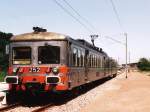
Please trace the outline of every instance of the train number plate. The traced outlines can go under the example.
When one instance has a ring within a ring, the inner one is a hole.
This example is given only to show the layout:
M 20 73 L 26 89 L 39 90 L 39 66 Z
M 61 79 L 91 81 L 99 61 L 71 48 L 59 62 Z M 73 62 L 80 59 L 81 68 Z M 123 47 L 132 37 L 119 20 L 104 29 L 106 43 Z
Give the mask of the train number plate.
M 38 67 L 31 67 L 30 69 L 29 67 L 29 72 L 35 72 L 33 73 L 40 72 L 40 68 Z

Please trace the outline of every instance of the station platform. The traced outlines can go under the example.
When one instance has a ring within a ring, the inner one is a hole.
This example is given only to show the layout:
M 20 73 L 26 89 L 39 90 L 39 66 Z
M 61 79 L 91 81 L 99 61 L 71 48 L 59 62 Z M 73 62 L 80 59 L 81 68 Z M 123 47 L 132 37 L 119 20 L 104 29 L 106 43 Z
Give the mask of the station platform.
M 5 82 L 0 82 L 0 97 L 3 97 L 5 95 L 4 92 L 5 91 L 9 89 L 9 85 Z

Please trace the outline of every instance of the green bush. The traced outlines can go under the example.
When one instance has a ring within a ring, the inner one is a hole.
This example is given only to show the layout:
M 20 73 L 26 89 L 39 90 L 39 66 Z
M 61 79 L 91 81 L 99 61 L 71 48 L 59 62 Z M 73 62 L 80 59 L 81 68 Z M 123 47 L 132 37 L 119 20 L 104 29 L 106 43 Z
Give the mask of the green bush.
M 5 54 L 5 46 L 9 44 L 11 42 L 9 41 L 10 39 L 13 35 L 12 33 L 8 33 L 2 32 L 0 30 L 0 72 L 3 71 L 5 71 L 8 67 L 8 59 L 9 61 L 8 57 L 9 59 L 8 55 Z
M 5 46 L 11 42 L 9 41 L 10 39 L 13 35 L 12 33 L 8 33 L 2 32 L 0 30 L 0 81 L 4 81 L 4 77 L 6 76 L 6 71 L 8 67 L 8 62 L 9 64 L 8 59 L 9 61 L 9 56 L 5 54 Z
M 0 71 L 0 82 L 4 81 L 5 75 L 6 77 L 6 72 L 2 71 L 1 73 Z
M 139 70 L 144 71 L 150 71 L 150 60 L 149 60 L 145 58 L 141 58 L 139 61 L 137 66 Z

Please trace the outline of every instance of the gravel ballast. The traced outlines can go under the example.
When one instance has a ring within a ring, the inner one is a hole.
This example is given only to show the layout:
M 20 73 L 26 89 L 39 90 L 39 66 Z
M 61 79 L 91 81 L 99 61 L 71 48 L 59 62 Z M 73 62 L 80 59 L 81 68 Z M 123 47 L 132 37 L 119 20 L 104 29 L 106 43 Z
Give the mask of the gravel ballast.
M 105 94 L 106 91 L 116 90 L 120 88 L 120 86 L 115 84 L 115 83 L 119 77 L 122 77 L 122 75 L 118 75 L 117 77 L 107 81 L 104 83 L 98 86 L 93 89 L 92 89 L 84 94 L 81 95 L 70 101 L 69 101 L 65 104 L 57 106 L 55 106 L 49 109 L 45 110 L 47 112 L 80 112 L 82 108 L 83 108 L 89 105 L 99 97 Z M 15 109 L 13 109 L 7 112 L 29 112 L 39 107 L 21 107 L 23 106 L 19 107 Z

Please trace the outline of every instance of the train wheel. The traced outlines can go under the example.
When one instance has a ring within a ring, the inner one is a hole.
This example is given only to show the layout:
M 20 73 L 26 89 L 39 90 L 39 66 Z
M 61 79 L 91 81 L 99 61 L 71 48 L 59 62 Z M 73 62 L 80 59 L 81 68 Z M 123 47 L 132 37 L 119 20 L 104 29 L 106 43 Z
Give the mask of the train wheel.
M 79 95 L 80 89 L 81 88 L 77 87 L 72 90 L 72 95 L 75 96 L 75 97 Z
M 6 92 L 6 97 L 5 95 L 6 99 L 7 104 L 10 104 L 18 100 L 17 94 L 18 93 L 13 91 L 10 91 Z

